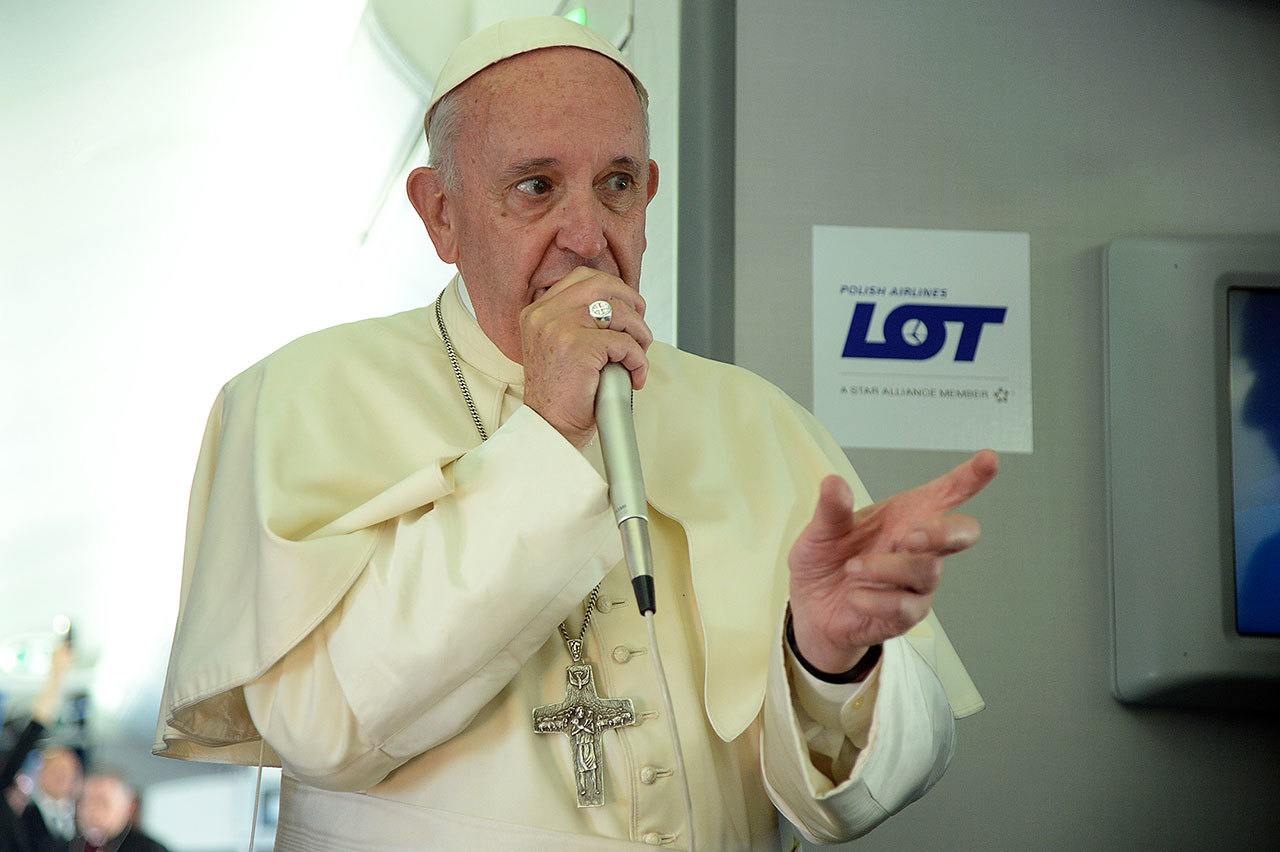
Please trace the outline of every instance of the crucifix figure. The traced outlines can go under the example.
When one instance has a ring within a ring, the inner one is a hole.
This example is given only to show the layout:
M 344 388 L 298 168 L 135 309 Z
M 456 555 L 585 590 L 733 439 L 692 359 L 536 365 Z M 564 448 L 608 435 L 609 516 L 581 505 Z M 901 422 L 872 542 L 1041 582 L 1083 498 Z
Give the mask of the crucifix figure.
M 535 733 L 562 733 L 568 736 L 574 765 L 578 807 L 594 807 L 603 805 L 604 797 L 602 750 L 603 731 L 636 723 L 633 700 L 601 698 L 596 691 L 592 666 L 582 661 L 582 640 L 569 640 L 569 649 L 573 662 L 566 670 L 567 685 L 565 698 L 562 702 L 535 708 L 533 712 L 533 725 Z

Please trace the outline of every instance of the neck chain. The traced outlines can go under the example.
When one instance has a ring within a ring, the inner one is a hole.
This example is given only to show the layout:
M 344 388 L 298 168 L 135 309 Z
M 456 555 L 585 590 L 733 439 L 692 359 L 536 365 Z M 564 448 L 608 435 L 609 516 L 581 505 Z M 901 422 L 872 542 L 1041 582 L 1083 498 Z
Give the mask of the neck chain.
M 588 597 L 582 627 L 576 639 L 570 635 L 565 621 L 557 627 L 573 661 L 566 669 L 566 690 L 564 701 L 535 708 L 532 713 L 534 733 L 567 735 L 570 741 L 578 808 L 595 807 L 604 805 L 603 733 L 609 729 L 637 723 L 633 700 L 602 697 L 597 693 L 592 666 L 583 659 L 583 646 L 600 590 L 598 583 Z M 489 438 L 462 372 L 460 363 L 444 322 L 442 312 L 443 291 L 435 303 L 435 318 L 458 386 L 482 441 Z
M 481 419 L 463 375 L 459 361 L 443 320 L 442 311 L 442 303 L 444 292 L 442 291 L 435 303 L 434 309 L 436 319 L 456 381 L 475 426 L 483 443 L 489 437 Z

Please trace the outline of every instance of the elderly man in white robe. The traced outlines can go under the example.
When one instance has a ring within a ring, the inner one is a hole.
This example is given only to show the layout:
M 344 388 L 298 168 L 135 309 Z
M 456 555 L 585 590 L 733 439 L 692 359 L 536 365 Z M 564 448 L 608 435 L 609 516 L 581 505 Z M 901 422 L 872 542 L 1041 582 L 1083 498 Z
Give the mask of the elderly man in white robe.
M 646 91 L 616 49 L 581 26 L 555 18 L 505 22 L 462 43 L 444 67 L 427 120 L 432 166 L 412 172 L 407 190 L 439 255 L 460 273 L 432 306 L 331 329 L 295 341 L 227 383 L 211 413 L 192 492 L 181 604 L 155 751 L 164 756 L 284 767 L 277 849 L 620 849 L 641 845 L 714 850 L 776 848 L 779 811 L 812 842 L 839 842 L 860 836 L 925 793 L 941 776 L 954 750 L 954 720 L 983 704 L 930 608 L 945 556 L 971 547 L 980 531 L 974 518 L 951 512 L 995 477 L 996 456 L 986 450 L 937 480 L 873 504 L 841 451 L 809 414 L 757 376 L 653 342 L 639 286 L 646 206 L 659 188 L 659 168 L 647 155 Z M 592 409 L 602 368 L 616 361 L 630 372 L 658 576 L 656 625 L 684 757 L 682 775 L 608 501 Z M 603 300 L 612 319 L 598 323 L 588 307 Z M 563 699 L 595 692 L 587 710 Z

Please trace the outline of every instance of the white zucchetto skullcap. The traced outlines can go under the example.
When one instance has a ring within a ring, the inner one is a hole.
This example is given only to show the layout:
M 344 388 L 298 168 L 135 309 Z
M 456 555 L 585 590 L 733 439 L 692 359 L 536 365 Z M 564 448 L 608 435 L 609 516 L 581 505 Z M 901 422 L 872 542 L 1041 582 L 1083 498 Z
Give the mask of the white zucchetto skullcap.
M 457 46 L 446 61 L 438 76 L 424 122 L 424 130 L 429 130 L 431 115 L 435 107 L 443 97 L 480 71 L 500 61 L 526 52 L 553 47 L 577 47 L 598 53 L 617 63 L 634 81 L 643 103 L 647 106 L 648 93 L 623 56 L 614 45 L 590 29 L 562 17 L 545 16 L 505 20 L 491 26 L 469 37 Z

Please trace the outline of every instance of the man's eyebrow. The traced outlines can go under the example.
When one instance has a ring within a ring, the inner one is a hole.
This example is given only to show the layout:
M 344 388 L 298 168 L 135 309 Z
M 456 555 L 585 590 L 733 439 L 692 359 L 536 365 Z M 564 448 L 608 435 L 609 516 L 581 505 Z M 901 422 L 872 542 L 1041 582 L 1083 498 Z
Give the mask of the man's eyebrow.
M 623 155 L 615 158 L 610 165 L 627 168 L 637 173 L 641 173 L 642 167 L 639 161 L 632 157 Z
M 551 168 L 559 165 L 559 161 L 554 158 L 543 157 L 523 160 L 512 164 L 503 169 L 500 176 L 502 180 L 510 180 L 533 171 Z
M 511 180 L 536 171 L 558 167 L 560 163 L 559 159 L 548 157 L 521 160 L 505 167 L 500 174 L 500 180 L 505 181 Z M 615 158 L 609 164 L 614 167 L 621 167 L 632 171 L 637 174 L 642 174 L 642 167 L 641 162 L 630 156 L 623 155 Z

